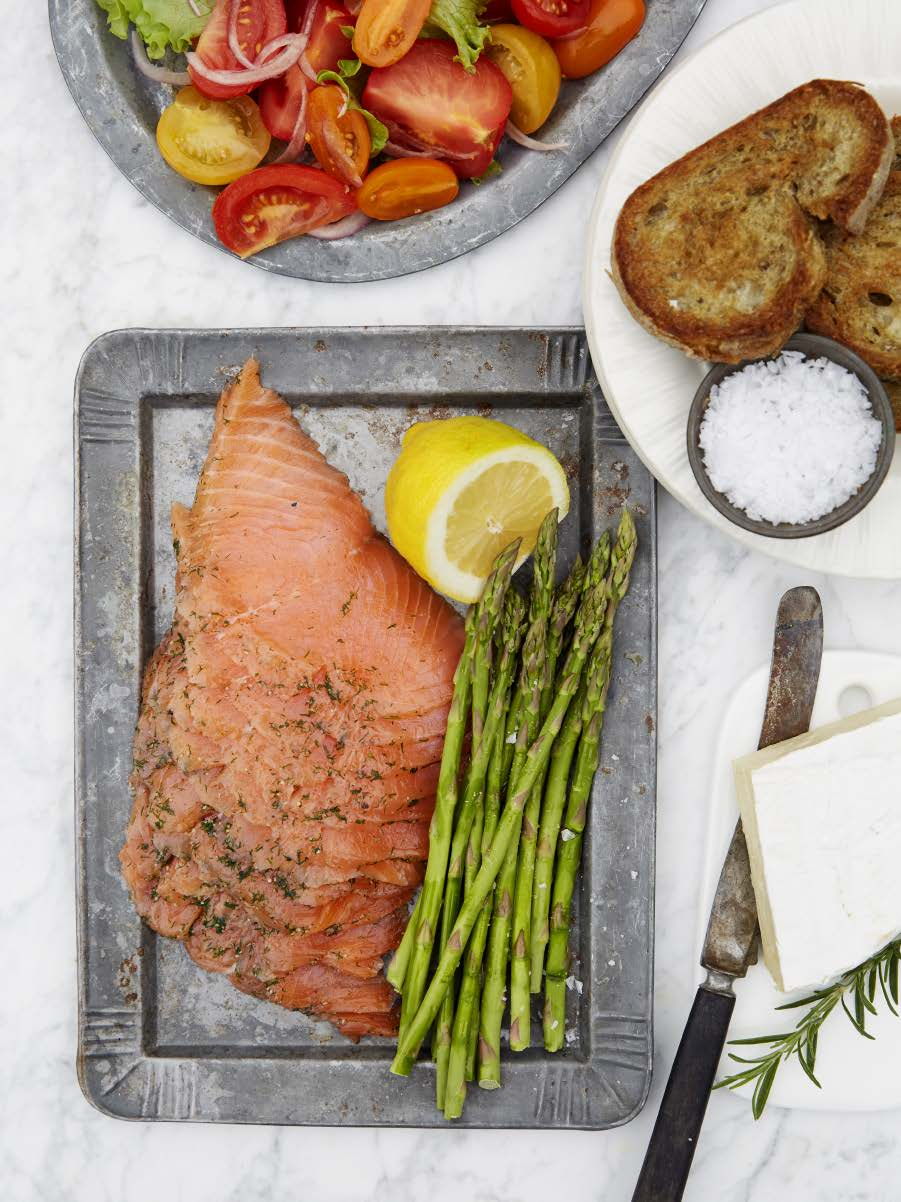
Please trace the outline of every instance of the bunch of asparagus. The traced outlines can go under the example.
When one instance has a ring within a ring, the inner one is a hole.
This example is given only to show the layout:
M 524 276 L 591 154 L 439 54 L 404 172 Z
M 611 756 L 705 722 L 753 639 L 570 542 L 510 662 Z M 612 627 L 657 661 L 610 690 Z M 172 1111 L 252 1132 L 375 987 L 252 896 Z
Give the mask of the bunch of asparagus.
M 533 579 L 527 603 L 510 582 L 520 546 L 516 541 L 498 556 L 479 602 L 467 614 L 465 644 L 456 672 L 430 835 L 430 849 L 423 885 L 401 943 L 388 968 L 388 980 L 402 995 L 399 1041 L 391 1072 L 408 1075 L 429 1032 L 436 1066 L 436 1103 L 448 1119 L 461 1116 L 469 1080 L 488 1090 L 500 1086 L 500 1039 L 509 978 L 509 1045 L 514 1052 L 530 1046 L 531 995 L 544 989 L 543 1031 L 545 1049 L 556 1052 L 563 1046 L 571 905 L 591 790 L 599 758 L 601 731 L 610 677 L 614 616 L 628 585 L 637 537 L 630 513 L 624 512 L 613 543 L 605 532 L 584 565 L 580 559 L 555 590 L 558 513 L 554 509 L 541 526 L 533 557 Z M 470 761 L 460 774 L 467 731 L 470 735 Z

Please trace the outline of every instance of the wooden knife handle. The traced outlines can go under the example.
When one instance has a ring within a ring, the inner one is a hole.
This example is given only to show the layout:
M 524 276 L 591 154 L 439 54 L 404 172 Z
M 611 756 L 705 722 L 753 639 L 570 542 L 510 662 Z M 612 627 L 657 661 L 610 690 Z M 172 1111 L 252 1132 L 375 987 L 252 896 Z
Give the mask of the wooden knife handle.
M 702 986 L 698 990 L 674 1061 L 632 1202 L 677 1202 L 683 1195 L 735 1002 L 734 994 L 716 993 Z

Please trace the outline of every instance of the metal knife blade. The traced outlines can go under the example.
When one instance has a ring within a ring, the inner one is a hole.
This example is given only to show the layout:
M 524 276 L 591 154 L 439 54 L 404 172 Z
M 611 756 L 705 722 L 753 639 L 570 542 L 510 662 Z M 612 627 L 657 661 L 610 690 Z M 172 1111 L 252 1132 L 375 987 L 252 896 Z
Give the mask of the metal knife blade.
M 821 602 L 815 588 L 803 586 L 791 589 L 782 596 L 777 614 L 771 668 L 759 748 L 764 748 L 808 731 L 819 678 L 823 641 L 823 622 Z M 745 836 L 739 820 L 722 868 L 711 912 L 701 963 L 708 971 L 707 987 L 731 993 L 732 979 L 744 976 L 756 957 L 757 913 Z

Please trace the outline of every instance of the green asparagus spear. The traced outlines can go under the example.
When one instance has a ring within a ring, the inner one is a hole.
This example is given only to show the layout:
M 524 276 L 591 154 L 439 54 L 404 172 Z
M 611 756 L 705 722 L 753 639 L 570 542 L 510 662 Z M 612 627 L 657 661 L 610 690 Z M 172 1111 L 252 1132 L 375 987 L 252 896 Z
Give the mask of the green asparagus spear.
M 542 691 L 541 704 L 542 715 L 545 717 L 550 708 L 556 672 L 557 661 L 561 651 L 565 632 L 575 612 L 581 596 L 585 578 L 586 568 L 581 558 L 578 554 L 569 573 L 556 592 L 548 631 L 547 648 L 547 672 L 545 684 Z
M 443 1087 L 438 1090 L 439 1107 L 444 1109 L 445 1118 L 458 1118 L 462 1112 L 466 1091 L 465 1069 L 471 1013 L 470 995 L 473 988 L 478 989 L 481 957 L 479 952 L 477 963 L 475 957 L 478 950 L 474 945 L 477 923 L 467 949 L 456 1007 L 453 1017 L 453 1026 L 444 1073 Z M 463 891 L 468 892 L 471 888 L 480 865 L 485 813 L 485 804 L 483 799 L 476 810 L 467 851 Z M 449 990 L 444 1002 L 453 991 Z
M 554 872 L 546 966 L 545 1000 L 543 1016 L 544 1044 L 547 1051 L 557 1051 L 563 1046 L 565 1013 L 565 980 L 569 965 L 569 933 L 571 906 L 576 874 L 579 865 L 589 800 L 599 758 L 600 740 L 611 668 L 613 622 L 617 608 L 627 589 L 637 543 L 635 527 L 630 513 L 624 510 L 612 556 L 608 585 L 610 598 L 601 635 L 591 657 L 591 675 L 582 709 L 583 725 L 566 812 L 564 828 L 561 832 Z
M 441 953 L 435 972 L 416 1012 L 402 1030 L 391 1072 L 407 1076 L 423 1041 L 436 1017 L 444 995 L 452 982 L 482 905 L 495 882 L 532 789 L 547 766 L 555 738 L 558 734 L 570 703 L 577 692 L 584 662 L 600 631 L 606 607 L 608 590 L 605 575 L 609 552 L 609 540 L 602 539 L 589 561 L 588 582 L 577 616 L 573 638 L 558 691 L 539 734 L 530 747 L 520 772 L 508 793 L 507 804 L 474 883 L 461 908 L 448 940 Z M 412 995 L 405 989 L 404 1000 Z
M 530 934 L 531 898 L 537 833 L 544 779 L 543 772 L 535 785 L 524 810 L 515 865 L 510 953 L 510 1048 L 516 1051 L 528 1048 L 530 1040 Z M 556 516 L 553 512 L 554 525 L 549 530 L 545 521 L 536 548 L 536 608 L 545 620 L 545 646 L 538 697 L 538 724 L 545 718 L 551 697 L 553 680 L 549 646 L 554 605 L 554 583 L 557 535 Z M 539 550 L 544 563 L 538 573 Z M 553 640 L 559 651 L 558 635 L 555 630 Z M 540 712 L 547 698 L 547 710 Z
M 530 989 L 533 994 L 541 991 L 544 953 L 548 937 L 548 919 L 554 850 L 556 846 L 572 761 L 581 731 L 581 698 L 570 709 L 560 737 L 555 745 L 541 805 L 531 904 L 530 929 Z M 548 655 L 550 672 L 553 668 L 584 583 L 586 569 L 578 556 L 569 575 L 557 591 L 551 629 L 551 644 Z M 542 705 L 549 705 L 553 694 L 553 682 L 542 696 Z
M 400 943 L 392 956 L 386 971 L 386 979 L 399 994 L 403 989 L 403 984 L 412 952 L 418 921 L 420 900 L 418 896 Z
M 544 955 L 549 935 L 549 915 L 555 851 L 566 801 L 570 772 L 582 729 L 582 714 L 587 681 L 583 679 L 579 695 L 569 710 L 559 737 L 555 742 L 546 783 L 540 820 L 532 898 L 530 964 L 530 980 L 533 993 L 540 991 L 544 964 Z M 590 666 L 586 676 L 591 677 Z
M 429 854 L 418 908 L 416 935 L 404 982 L 400 1027 L 402 1033 L 419 1009 L 428 974 L 444 889 L 457 800 L 457 779 L 470 702 L 474 651 L 479 631 L 475 628 L 493 627 L 502 612 L 504 599 L 519 549 L 518 541 L 501 552 L 490 575 L 468 631 L 463 653 L 455 673 L 453 698 L 449 714 L 436 794 L 436 801 L 429 834 Z
M 483 800 L 485 780 L 491 753 L 498 732 L 504 729 L 504 720 L 510 684 L 514 676 L 521 629 L 522 602 L 515 590 L 511 589 L 507 592 L 503 610 L 502 647 L 486 711 L 483 729 L 467 770 L 462 798 L 456 815 L 442 903 L 441 947 L 447 941 L 459 908 L 467 855 L 474 818 Z M 436 1081 L 436 1098 L 438 1107 L 443 1109 L 445 1078 L 450 1047 L 453 1016 L 453 990 L 448 990 L 439 1013 L 435 1039 Z
M 483 905 L 472 934 L 464 963 L 464 976 L 460 991 L 459 1010 L 463 1011 L 458 1035 L 455 1022 L 455 1037 L 452 1048 L 450 1085 L 457 1093 L 461 1093 L 459 1081 L 454 1078 L 459 1071 L 454 1054 L 456 1040 L 462 1037 L 463 1023 L 469 1023 L 465 1069 L 465 1081 L 474 1080 L 479 1034 L 481 978 L 482 965 L 492 914 L 492 897 L 490 893 Z M 501 797 L 504 785 L 503 770 L 506 746 L 503 731 L 499 731 L 493 748 L 486 780 L 485 819 L 481 849 L 482 855 L 486 852 L 494 835 L 499 815 Z
M 481 1088 L 490 1089 L 500 1086 L 500 1033 L 505 1002 L 507 967 L 510 951 L 510 935 L 521 826 L 520 820 L 516 825 L 496 885 L 490 928 L 485 976 L 479 1018 L 479 1083 Z M 552 511 L 542 528 L 537 544 L 530 609 L 530 625 L 524 646 L 522 667 L 516 704 L 518 727 L 509 780 L 514 780 L 523 766 L 528 748 L 540 728 L 540 703 L 546 659 L 547 622 L 553 586 L 556 545 L 556 511 Z

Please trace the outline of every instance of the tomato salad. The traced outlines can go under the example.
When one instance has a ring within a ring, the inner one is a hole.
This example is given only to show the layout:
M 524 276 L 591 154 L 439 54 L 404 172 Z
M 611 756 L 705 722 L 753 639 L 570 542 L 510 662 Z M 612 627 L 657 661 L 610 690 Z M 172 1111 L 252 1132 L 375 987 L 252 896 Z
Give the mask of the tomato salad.
M 302 234 L 333 240 L 353 234 L 371 221 L 394 221 L 453 202 L 464 179 L 477 182 L 498 168 L 494 156 L 503 135 L 538 152 L 558 150 L 562 145 L 532 138 L 553 111 L 563 78 L 581 79 L 611 60 L 639 30 L 645 16 L 643 0 L 349 0 L 98 0 L 109 13 L 111 30 L 124 37 L 127 20 L 114 20 L 111 4 L 121 5 L 136 26 L 131 35 L 137 67 L 151 78 L 180 88 L 157 124 L 157 143 L 166 164 L 190 181 L 223 189 L 212 206 L 218 239 L 241 258 Z M 168 47 L 186 51 L 187 71 L 173 72 L 150 61 Z M 274 139 L 284 144 L 264 166 Z

